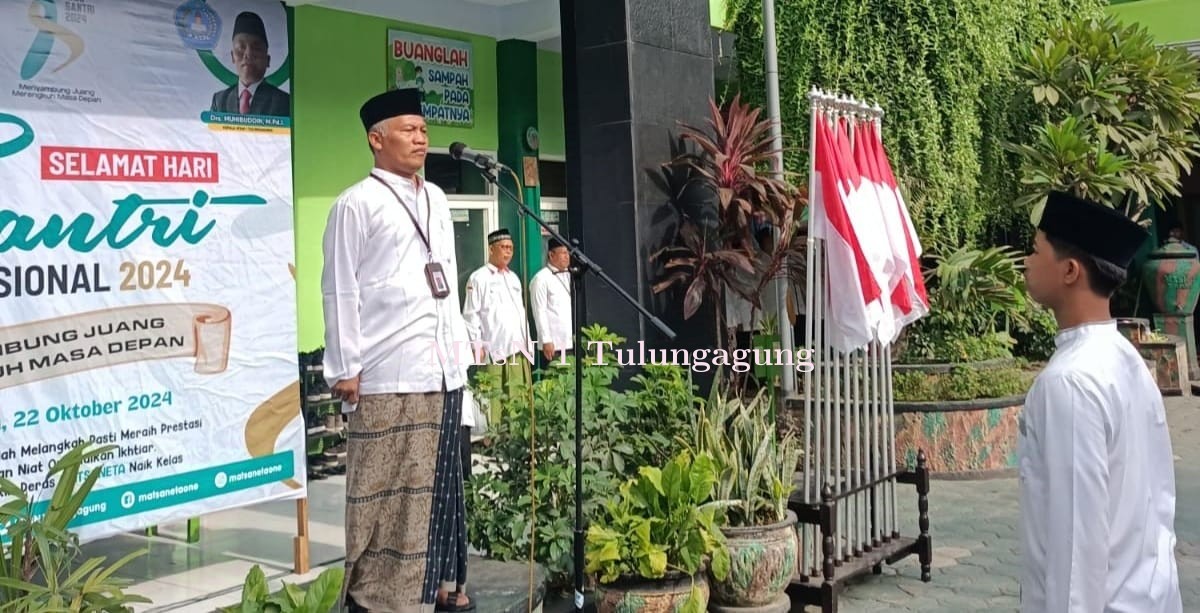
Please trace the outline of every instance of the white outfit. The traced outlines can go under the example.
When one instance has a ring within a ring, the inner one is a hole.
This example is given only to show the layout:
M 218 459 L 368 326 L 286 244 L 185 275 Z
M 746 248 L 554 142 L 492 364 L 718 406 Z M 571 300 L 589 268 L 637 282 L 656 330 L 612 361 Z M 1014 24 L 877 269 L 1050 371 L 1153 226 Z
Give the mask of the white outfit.
M 1174 549 L 1175 484 L 1172 448 L 1161 394 L 1133 344 L 1120 335 L 1113 320 L 1066 329 L 1056 335 L 1056 351 L 1029 391 L 1020 421 L 1021 534 L 1023 563 L 1021 613 L 1181 613 L 1182 607 Z
M 558 270 L 548 265 L 534 275 L 530 283 L 530 301 L 539 343 L 553 345 L 556 352 L 572 350 L 574 337 L 571 284 L 569 270 Z
M 528 322 L 523 300 L 521 280 L 510 268 L 502 271 L 489 262 L 471 274 L 465 286 L 465 302 L 462 314 L 470 341 L 486 349 L 488 355 L 495 362 L 505 361 L 514 354 L 531 352 Z
M 440 187 L 422 180 L 415 182 L 377 168 L 371 171 L 394 189 L 403 203 L 383 184 L 369 176 L 343 191 L 330 209 L 323 241 L 324 268 L 321 280 L 325 328 L 324 375 L 329 385 L 359 375 L 359 395 L 453 391 L 464 386 L 472 359 L 464 324 L 458 309 L 457 274 L 453 227 L 446 197 Z M 433 261 L 440 262 L 450 283 L 450 294 L 442 299 L 433 298 L 424 270 L 431 256 L 404 207 L 409 208 L 430 240 Z M 356 408 L 343 402 L 343 412 Z M 464 411 L 464 420 L 471 420 L 470 411 Z

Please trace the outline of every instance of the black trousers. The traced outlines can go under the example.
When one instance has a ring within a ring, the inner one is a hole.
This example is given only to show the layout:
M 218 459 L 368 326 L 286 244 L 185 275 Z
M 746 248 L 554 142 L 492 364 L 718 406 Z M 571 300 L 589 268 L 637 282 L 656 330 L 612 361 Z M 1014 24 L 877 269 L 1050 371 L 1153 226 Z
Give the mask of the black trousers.
M 551 359 L 546 359 L 545 355 L 539 351 L 536 355 L 536 359 L 535 368 L 539 370 L 549 370 L 554 366 L 562 366 L 565 360 L 564 356 L 570 356 L 574 355 L 574 349 L 569 349 L 564 352 L 555 351 Z
M 471 426 L 462 426 L 461 446 L 463 477 L 465 483 L 470 482 L 471 472 L 471 463 L 472 449 L 470 437 L 471 437 Z M 463 410 L 473 410 L 469 407 L 464 407 Z

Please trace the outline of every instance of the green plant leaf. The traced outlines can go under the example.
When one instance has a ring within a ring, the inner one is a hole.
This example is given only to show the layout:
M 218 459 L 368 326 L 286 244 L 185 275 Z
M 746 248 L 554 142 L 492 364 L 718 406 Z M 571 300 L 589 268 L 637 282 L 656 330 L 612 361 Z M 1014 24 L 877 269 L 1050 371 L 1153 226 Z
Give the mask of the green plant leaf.
M 245 613 L 251 613 L 261 610 L 261 606 L 269 595 L 269 591 L 265 574 L 260 566 L 255 564 L 248 573 L 247 577 L 243 586 L 242 597 L 242 611 Z
M 323 571 L 314 583 L 309 586 L 304 600 L 303 609 L 309 613 L 325 613 L 331 610 L 339 597 L 344 577 L 344 568 L 334 567 Z

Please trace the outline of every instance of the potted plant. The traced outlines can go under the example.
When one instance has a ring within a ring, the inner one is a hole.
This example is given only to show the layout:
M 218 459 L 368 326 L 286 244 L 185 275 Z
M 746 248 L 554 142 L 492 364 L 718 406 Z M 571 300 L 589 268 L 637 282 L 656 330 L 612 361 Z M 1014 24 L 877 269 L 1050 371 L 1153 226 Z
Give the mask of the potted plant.
M 723 580 L 729 574 L 729 561 L 722 534 L 716 525 L 715 513 L 727 503 L 711 499 L 718 475 L 712 458 L 704 454 L 694 455 L 684 449 L 662 468 L 646 466 L 640 467 L 638 476 L 622 483 L 615 498 L 608 500 L 596 521 L 589 526 L 585 544 L 586 572 L 597 574 L 596 605 L 598 613 L 612 613 L 616 611 L 644 611 L 650 613 L 702 613 L 708 606 L 709 589 L 706 579 L 705 562 L 713 576 Z
M 717 480 L 714 496 L 719 500 L 730 501 L 719 518 L 730 565 L 728 578 L 710 576 L 713 602 L 724 607 L 764 607 L 787 599 L 784 592 L 797 570 L 798 545 L 795 513 L 786 507 L 794 486 L 794 476 L 800 452 L 798 442 L 790 432 L 779 439 L 769 409 L 769 398 L 762 389 L 748 401 L 726 395 L 715 385 L 710 399 L 697 415 L 690 447 L 693 453 L 711 455 L 715 465 Z

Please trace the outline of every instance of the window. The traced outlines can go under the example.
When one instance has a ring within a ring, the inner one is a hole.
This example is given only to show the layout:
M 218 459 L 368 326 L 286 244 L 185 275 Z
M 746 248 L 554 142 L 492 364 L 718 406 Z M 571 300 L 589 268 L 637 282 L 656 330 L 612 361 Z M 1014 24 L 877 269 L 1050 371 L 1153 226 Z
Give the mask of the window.
M 542 198 L 567 198 L 567 189 L 566 166 L 564 161 L 540 159 L 538 163 L 538 169 L 540 185 L 540 194 Z

